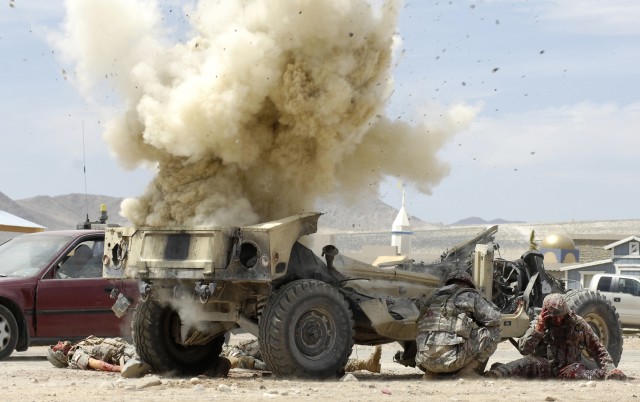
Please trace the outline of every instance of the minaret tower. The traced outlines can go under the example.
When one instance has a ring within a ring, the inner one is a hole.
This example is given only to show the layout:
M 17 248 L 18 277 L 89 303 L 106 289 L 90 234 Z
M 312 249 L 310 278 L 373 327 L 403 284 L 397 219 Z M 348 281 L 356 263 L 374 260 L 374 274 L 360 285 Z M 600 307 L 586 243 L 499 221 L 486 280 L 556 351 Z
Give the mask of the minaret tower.
M 409 220 L 405 206 L 405 196 L 404 185 L 402 188 L 402 205 L 392 225 L 392 236 L 391 245 L 396 246 L 398 254 L 406 256 L 410 255 L 411 251 L 411 237 L 412 233 Z

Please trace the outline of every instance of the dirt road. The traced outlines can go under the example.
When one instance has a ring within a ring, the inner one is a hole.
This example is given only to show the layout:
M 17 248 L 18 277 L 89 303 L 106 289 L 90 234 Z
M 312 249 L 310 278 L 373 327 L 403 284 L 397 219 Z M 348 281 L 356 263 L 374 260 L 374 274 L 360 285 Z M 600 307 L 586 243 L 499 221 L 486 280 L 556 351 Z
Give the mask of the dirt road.
M 405 368 L 392 361 L 397 344 L 384 345 L 382 371 L 379 375 L 361 371 L 354 373 L 355 381 L 348 382 L 330 381 L 294 381 L 259 375 L 251 371 L 234 369 L 226 379 L 198 378 L 174 378 L 166 376 L 150 375 L 137 379 L 125 379 L 114 373 L 54 368 L 45 358 L 45 347 L 35 347 L 21 353 L 15 353 L 7 360 L 0 363 L 0 401 L 193 401 L 216 400 L 223 401 L 296 400 L 337 401 L 398 401 L 423 400 L 458 401 L 640 401 L 640 336 L 626 336 L 622 360 L 619 367 L 631 378 L 625 382 L 607 381 L 586 381 L 564 382 L 552 380 L 542 381 L 510 380 L 439 380 L 432 382 L 424 382 L 418 369 Z M 489 363 L 509 361 L 518 357 L 517 351 L 507 342 L 502 342 Z M 354 355 L 363 358 L 369 355 L 371 348 L 359 346 L 354 348 Z

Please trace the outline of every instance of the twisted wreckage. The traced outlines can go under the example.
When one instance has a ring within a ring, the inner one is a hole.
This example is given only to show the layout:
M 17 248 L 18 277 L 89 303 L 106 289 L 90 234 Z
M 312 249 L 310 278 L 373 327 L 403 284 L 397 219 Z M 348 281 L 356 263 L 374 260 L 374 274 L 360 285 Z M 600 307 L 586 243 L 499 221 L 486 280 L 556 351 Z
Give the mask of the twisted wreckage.
M 491 227 L 470 240 L 448 250 L 434 263 L 420 263 L 407 259 L 389 258 L 387 263 L 371 265 L 341 255 L 335 247 L 328 245 L 323 248 L 324 261 L 297 240 L 316 231 L 320 213 L 309 213 L 246 227 L 170 227 L 108 228 L 106 233 L 103 277 L 139 279 L 141 299 L 136 309 L 132 326 L 135 345 L 140 356 L 157 370 L 191 374 L 203 372 L 220 353 L 226 332 L 239 327 L 255 335 L 260 341 L 261 353 L 269 369 L 277 375 L 318 378 L 327 378 L 341 374 L 354 344 L 373 345 L 397 341 L 404 350 L 395 357 L 401 364 L 414 365 L 416 332 L 420 301 L 436 290 L 447 273 L 462 269 L 472 274 L 480 292 L 498 306 L 503 314 L 501 326 L 503 339 L 512 339 L 523 335 L 547 293 L 563 293 L 570 306 L 587 320 L 599 336 L 617 364 L 622 354 L 622 333 L 618 315 L 613 305 L 597 292 L 566 290 L 565 285 L 545 272 L 542 253 L 530 251 L 514 262 L 494 258 L 496 226 Z

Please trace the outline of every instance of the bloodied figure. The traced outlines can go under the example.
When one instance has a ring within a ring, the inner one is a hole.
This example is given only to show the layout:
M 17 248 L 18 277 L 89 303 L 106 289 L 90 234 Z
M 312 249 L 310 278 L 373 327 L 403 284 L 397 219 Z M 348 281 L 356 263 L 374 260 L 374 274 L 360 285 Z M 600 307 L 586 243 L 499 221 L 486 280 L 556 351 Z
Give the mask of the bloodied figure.
M 627 378 L 622 371 L 616 368 L 610 355 L 588 323 L 569 308 L 561 294 L 550 294 L 544 300 L 542 310 L 525 334 L 519 341 L 518 346 L 520 351 L 525 357 L 505 364 L 495 363 L 484 376 L 495 378 L 508 378 L 512 377 L 533 378 L 586 379 L 614 379 L 623 380 Z M 581 355 L 585 351 L 598 365 L 597 369 L 589 370 L 581 361 Z
M 481 296 L 477 291 L 470 275 L 463 271 L 454 271 L 445 278 L 444 286 L 432 294 L 421 307 L 420 314 L 417 322 L 418 326 L 416 363 L 425 371 L 424 379 L 434 379 L 440 373 L 456 373 L 459 377 L 478 376 L 478 371 L 483 369 L 490 356 L 494 353 L 500 340 L 500 312 L 495 305 Z
M 151 369 L 148 365 L 137 358 L 135 348 L 121 338 L 102 338 L 94 336 L 90 336 L 75 344 L 68 341 L 59 341 L 56 345 L 50 346 L 47 352 L 47 359 L 55 366 L 61 368 L 68 367 L 77 369 L 119 372 L 126 377 L 137 377 L 146 374 Z
M 61 368 L 69 368 L 101 371 L 120 372 L 123 377 L 140 377 L 152 371 L 152 367 L 137 356 L 135 347 L 121 338 L 105 338 L 90 336 L 75 344 L 68 341 L 60 341 L 55 345 L 49 347 L 47 351 L 47 358 L 52 365 Z M 213 359 L 211 367 L 203 374 L 214 377 L 225 377 L 231 367 L 228 359 L 219 356 L 217 359 Z

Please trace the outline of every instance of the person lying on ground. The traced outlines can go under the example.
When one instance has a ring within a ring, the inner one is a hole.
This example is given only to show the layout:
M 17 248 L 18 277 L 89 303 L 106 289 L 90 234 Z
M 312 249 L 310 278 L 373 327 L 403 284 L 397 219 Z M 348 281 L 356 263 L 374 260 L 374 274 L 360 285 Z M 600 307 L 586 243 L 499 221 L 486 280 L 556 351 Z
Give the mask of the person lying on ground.
M 75 344 L 69 341 L 60 341 L 55 345 L 49 347 L 47 351 L 47 360 L 56 367 L 63 368 L 67 367 L 75 369 L 120 372 L 123 377 L 139 377 L 150 371 L 150 366 L 137 358 L 135 348 L 121 338 L 100 338 L 92 335 Z
M 114 372 L 119 372 L 124 377 L 132 378 L 144 376 L 152 371 L 152 367 L 137 356 L 135 347 L 121 338 L 100 338 L 92 335 L 79 342 L 60 341 L 55 345 L 49 347 L 47 351 L 47 360 L 57 368 L 66 368 Z M 211 367 L 202 374 L 213 377 L 226 377 L 231 366 L 229 360 L 222 357 L 212 360 Z
M 231 368 L 236 368 L 267 371 L 268 369 L 266 365 L 262 360 L 258 340 L 254 339 L 242 342 L 235 346 L 225 345 L 223 349 L 222 356 L 226 357 L 231 362 Z M 345 367 L 345 372 L 352 372 L 358 370 L 366 370 L 375 373 L 379 373 L 381 369 L 380 361 L 381 357 L 381 345 L 376 345 L 371 356 L 367 359 L 349 359 Z
M 68 341 L 60 341 L 55 345 L 50 346 L 47 351 L 47 360 L 57 368 L 67 368 L 115 372 L 120 372 L 123 377 L 140 377 L 152 371 L 151 366 L 143 361 L 137 356 L 134 346 L 128 343 L 121 338 L 103 338 L 91 336 L 75 344 Z M 226 346 L 221 354 L 210 368 L 202 374 L 214 377 L 226 377 L 231 368 L 238 368 L 268 371 L 266 364 L 261 360 L 258 340 L 251 340 L 235 346 Z M 380 372 L 381 347 L 377 346 L 369 359 L 349 359 L 344 371 L 367 370 L 376 373 Z

